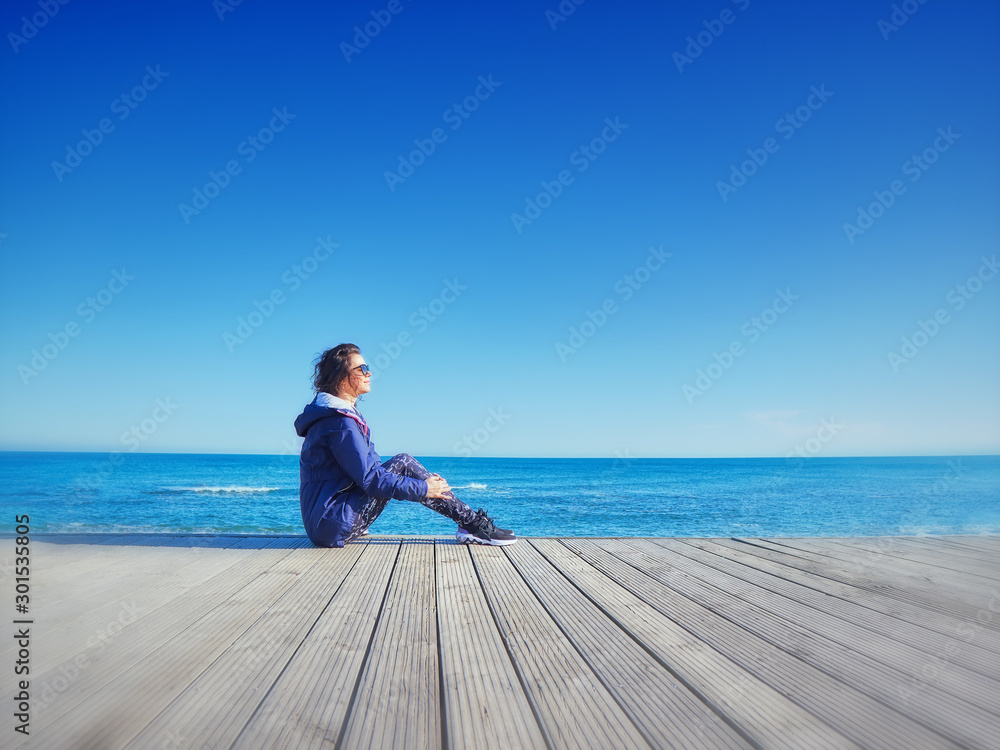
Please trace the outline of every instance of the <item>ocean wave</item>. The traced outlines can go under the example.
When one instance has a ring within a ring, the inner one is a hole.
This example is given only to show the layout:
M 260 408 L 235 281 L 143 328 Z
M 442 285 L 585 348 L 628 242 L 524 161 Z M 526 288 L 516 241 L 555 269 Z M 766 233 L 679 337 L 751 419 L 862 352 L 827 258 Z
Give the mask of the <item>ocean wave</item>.
M 453 490 L 464 489 L 486 489 L 488 484 L 482 483 L 471 482 L 467 484 L 459 486 L 453 486 L 452 488 Z
M 231 486 L 200 486 L 178 487 L 169 487 L 156 490 L 147 490 L 146 493 L 151 494 L 176 494 L 199 493 L 209 493 L 213 494 L 228 493 L 253 494 L 274 492 L 288 489 L 283 487 L 251 486 L 229 485 Z

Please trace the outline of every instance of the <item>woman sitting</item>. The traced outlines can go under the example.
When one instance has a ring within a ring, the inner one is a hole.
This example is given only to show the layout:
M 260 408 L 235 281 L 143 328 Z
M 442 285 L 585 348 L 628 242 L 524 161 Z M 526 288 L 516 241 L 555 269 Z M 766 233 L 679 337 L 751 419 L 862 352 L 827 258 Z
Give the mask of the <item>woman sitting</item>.
M 415 501 L 455 521 L 459 527 L 456 536 L 461 542 L 491 545 L 509 545 L 517 541 L 512 531 L 497 527 L 482 508 L 475 512 L 453 494 L 447 481 L 438 474 L 429 472 L 409 454 L 399 454 L 383 463 L 374 448 L 368 425 L 355 405 L 358 397 L 370 391 L 370 372 L 357 346 L 345 342 L 324 352 L 316 362 L 314 372 L 315 398 L 294 421 L 297 434 L 305 439 L 300 454 L 300 502 L 303 521 L 309 539 L 320 547 L 340 547 L 364 535 L 391 498 Z

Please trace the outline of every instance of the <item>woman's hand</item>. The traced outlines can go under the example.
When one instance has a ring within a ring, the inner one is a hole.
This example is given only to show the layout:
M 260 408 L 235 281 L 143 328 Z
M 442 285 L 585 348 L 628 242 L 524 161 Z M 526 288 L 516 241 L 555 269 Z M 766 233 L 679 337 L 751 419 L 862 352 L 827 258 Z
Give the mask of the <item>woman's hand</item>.
M 447 481 L 442 478 L 439 474 L 433 473 L 425 480 L 427 484 L 428 488 L 426 497 L 431 498 L 441 498 L 445 497 L 445 493 L 450 492 L 451 489 Z

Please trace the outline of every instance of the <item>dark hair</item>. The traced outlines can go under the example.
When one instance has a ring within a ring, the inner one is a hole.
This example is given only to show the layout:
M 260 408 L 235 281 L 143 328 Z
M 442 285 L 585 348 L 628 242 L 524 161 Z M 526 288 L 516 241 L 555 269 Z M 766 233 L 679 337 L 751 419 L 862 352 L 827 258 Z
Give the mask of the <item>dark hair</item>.
M 350 371 L 348 365 L 352 354 L 360 354 L 360 349 L 353 343 L 342 343 L 323 352 L 316 360 L 314 364 L 313 387 L 318 392 L 325 392 L 335 396 L 342 381 L 348 377 Z

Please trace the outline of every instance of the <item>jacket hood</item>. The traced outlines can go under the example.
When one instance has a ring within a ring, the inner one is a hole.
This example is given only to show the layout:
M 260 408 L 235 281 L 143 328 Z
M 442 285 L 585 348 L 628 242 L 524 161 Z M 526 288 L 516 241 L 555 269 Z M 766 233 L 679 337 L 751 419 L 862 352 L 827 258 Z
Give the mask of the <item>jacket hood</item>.
M 304 438 L 308 430 L 315 422 L 325 418 L 337 415 L 356 417 L 359 413 L 351 404 L 343 399 L 324 392 L 319 392 L 311 403 L 306 405 L 302 413 L 295 419 L 294 424 L 297 435 Z

